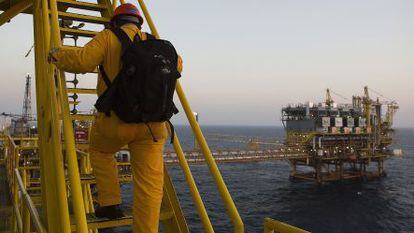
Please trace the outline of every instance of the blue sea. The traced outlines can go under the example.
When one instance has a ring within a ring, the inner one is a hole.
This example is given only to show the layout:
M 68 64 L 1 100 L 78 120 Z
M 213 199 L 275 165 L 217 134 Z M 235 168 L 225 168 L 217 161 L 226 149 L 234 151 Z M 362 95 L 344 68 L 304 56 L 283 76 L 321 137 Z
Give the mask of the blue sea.
M 395 147 L 404 149 L 404 156 L 391 158 L 385 162 L 387 177 L 378 180 L 363 182 L 358 181 L 318 185 L 310 182 L 293 182 L 288 179 L 290 167 L 286 161 L 269 161 L 245 163 L 235 163 L 219 164 L 219 168 L 241 216 L 245 225 L 245 232 L 263 232 L 263 221 L 264 217 L 270 217 L 313 232 L 328 233 L 348 233 L 352 232 L 369 233 L 393 233 L 398 232 L 405 233 L 414 232 L 414 129 L 397 129 Z M 246 149 L 248 138 L 257 138 L 261 141 L 271 142 L 283 140 L 283 129 L 275 127 L 264 127 L 206 126 L 202 128 L 212 149 Z M 191 169 L 216 232 L 233 232 L 233 227 L 222 203 L 216 187 L 209 173 L 207 165 L 191 165 Z M 168 166 L 169 173 L 172 178 L 191 232 L 204 232 L 202 225 L 190 197 L 188 187 L 179 166 Z M 186 126 L 177 126 L 176 129 L 184 148 L 188 150 L 193 149 L 194 143 L 190 128 Z M 123 186 L 124 205 L 132 206 L 132 186 L 128 184 Z M 165 150 L 171 150 L 171 146 L 167 146 Z

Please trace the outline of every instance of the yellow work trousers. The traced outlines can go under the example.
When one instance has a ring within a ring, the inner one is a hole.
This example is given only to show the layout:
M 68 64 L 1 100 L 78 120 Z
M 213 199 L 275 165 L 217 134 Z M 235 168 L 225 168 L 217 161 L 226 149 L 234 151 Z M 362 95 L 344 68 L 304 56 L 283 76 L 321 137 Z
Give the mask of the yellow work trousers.
M 121 193 L 119 184 L 117 164 L 114 154 L 127 144 L 131 154 L 131 160 L 133 180 L 133 233 L 158 233 L 159 216 L 163 193 L 163 160 L 162 156 L 165 140 L 167 134 L 165 123 L 160 123 L 156 122 L 148 124 L 158 142 L 154 142 L 148 127 L 144 124 L 129 124 L 122 122 L 113 112 L 109 118 L 103 114 L 99 113 L 92 127 L 90 142 L 90 155 L 91 163 L 96 180 L 98 191 L 98 203 L 102 206 L 121 204 Z

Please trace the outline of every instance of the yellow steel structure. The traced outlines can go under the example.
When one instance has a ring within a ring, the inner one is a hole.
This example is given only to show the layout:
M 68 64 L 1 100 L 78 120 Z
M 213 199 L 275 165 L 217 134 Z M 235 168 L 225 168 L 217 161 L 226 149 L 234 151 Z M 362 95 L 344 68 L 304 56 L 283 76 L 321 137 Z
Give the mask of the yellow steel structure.
M 27 9 L 32 6 L 33 2 L 32 0 L 22 0 L 10 8 L 6 11 L 1 14 L 0 15 L 0 26 L 9 21 L 9 20 Z

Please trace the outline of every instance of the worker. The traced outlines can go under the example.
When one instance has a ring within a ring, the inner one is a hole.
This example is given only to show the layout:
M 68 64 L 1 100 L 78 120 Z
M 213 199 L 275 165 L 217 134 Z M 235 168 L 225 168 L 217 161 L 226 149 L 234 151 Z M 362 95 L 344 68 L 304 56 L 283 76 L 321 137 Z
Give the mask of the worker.
M 163 194 L 163 182 L 164 170 L 162 157 L 165 140 L 167 135 L 165 122 L 149 122 L 150 133 L 145 123 L 125 123 L 115 114 L 98 113 L 91 129 L 90 146 L 89 150 L 91 163 L 96 180 L 98 191 L 98 207 L 95 212 L 96 217 L 105 217 L 111 219 L 122 218 L 124 214 L 120 206 L 122 202 L 118 174 L 117 162 L 114 156 L 123 146 L 128 145 L 131 155 L 131 162 L 133 178 L 133 233 L 158 233 L 160 210 Z M 49 54 L 49 60 L 62 70 L 74 73 L 85 73 L 94 71 L 98 65 L 102 65 L 107 77 L 112 81 L 120 71 L 121 43 L 111 30 L 105 29 L 99 33 L 81 49 L 60 48 L 51 50 Z M 139 11 L 134 5 L 127 3 L 116 8 L 110 22 L 110 26 L 120 28 L 126 33 L 131 40 L 137 35 L 143 40 L 147 40 L 147 34 L 140 31 L 144 20 Z M 100 74 L 97 83 L 97 92 L 98 96 L 102 95 L 107 88 Z M 180 73 L 182 69 L 182 60 L 178 56 L 177 69 Z

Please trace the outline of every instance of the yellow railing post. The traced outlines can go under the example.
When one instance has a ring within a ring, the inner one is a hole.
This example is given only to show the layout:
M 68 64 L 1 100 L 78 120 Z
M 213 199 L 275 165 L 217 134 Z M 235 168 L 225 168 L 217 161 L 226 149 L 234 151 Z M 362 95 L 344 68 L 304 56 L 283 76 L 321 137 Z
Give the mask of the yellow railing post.
M 206 141 L 196 120 L 192 110 L 178 80 L 176 86 L 176 91 L 193 131 L 196 138 L 204 155 L 206 161 L 214 180 L 217 186 L 222 199 L 233 224 L 235 232 L 244 232 L 244 225 L 236 207 L 226 186 L 209 148 Z M 153 21 L 145 4 L 143 0 L 137 0 L 142 10 L 153 35 L 157 38 L 161 38 L 160 37 Z
M 22 211 L 23 229 L 23 233 L 30 233 L 30 224 L 31 226 L 30 213 L 28 207 L 27 207 L 22 193 L 21 201 Z M 26 171 L 24 168 L 21 170 L 23 173 L 23 178 L 22 176 L 24 190 L 25 189 L 27 188 L 27 176 Z M 16 176 L 16 181 L 17 181 L 17 177 Z M 19 182 L 15 182 L 17 183 Z
M 12 202 L 14 206 L 14 221 L 13 226 L 15 231 L 17 232 L 17 231 L 21 232 L 22 230 L 22 224 L 21 213 L 20 208 L 22 207 L 19 202 L 21 201 L 19 198 L 19 189 L 17 180 L 17 176 L 16 176 L 13 171 L 13 188 L 13 200 Z
M 40 220 L 38 212 L 24 186 L 22 179 L 20 175 L 19 169 L 15 168 L 14 172 L 16 179 L 16 186 L 20 193 L 20 198 L 22 201 L 21 205 L 24 207 L 22 212 L 23 216 L 23 222 L 20 215 L 17 205 L 14 205 L 16 213 L 17 213 L 16 218 L 19 231 L 18 232 L 31 233 L 31 221 L 32 219 L 37 233 L 47 233 Z

